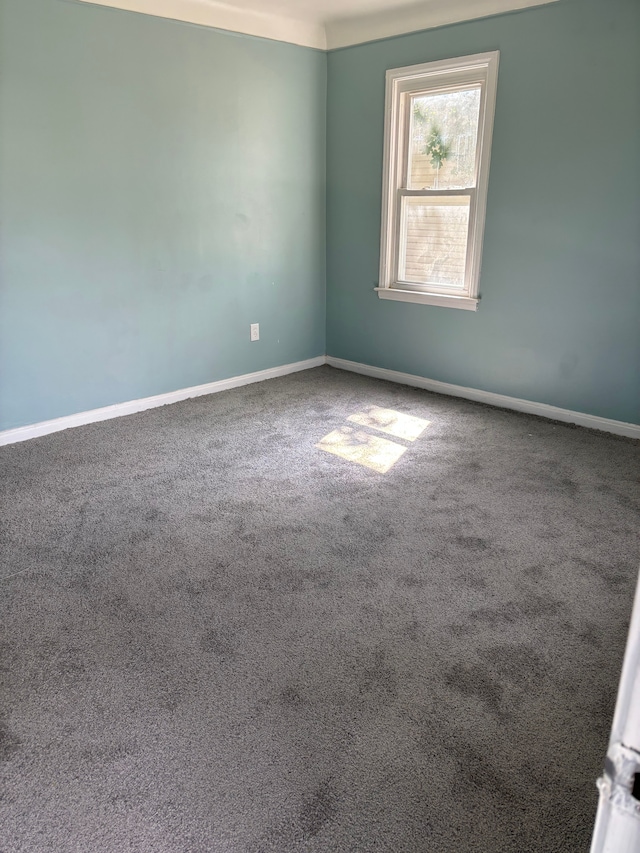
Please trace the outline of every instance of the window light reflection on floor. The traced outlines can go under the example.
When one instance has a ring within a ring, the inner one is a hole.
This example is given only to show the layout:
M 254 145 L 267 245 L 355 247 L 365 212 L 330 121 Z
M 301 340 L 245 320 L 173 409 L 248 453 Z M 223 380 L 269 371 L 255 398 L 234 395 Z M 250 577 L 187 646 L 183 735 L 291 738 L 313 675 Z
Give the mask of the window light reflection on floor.
M 374 406 L 370 406 L 362 412 L 349 416 L 347 420 L 363 426 L 367 426 L 409 441 L 415 441 L 429 424 L 427 420 L 392 410 Z
M 349 426 L 344 426 L 333 431 L 320 440 L 316 447 L 354 463 L 362 465 L 379 473 L 386 473 L 408 449 L 405 445 L 374 435 L 367 431 Z M 357 425 L 389 434 L 404 441 L 414 442 L 428 425 L 429 421 L 392 410 L 372 406 L 356 414 L 349 416 L 347 420 Z
M 321 449 L 374 470 L 380 473 L 386 473 L 407 449 L 405 447 L 394 442 L 348 427 L 343 427 L 333 431 L 323 438 L 316 446 Z

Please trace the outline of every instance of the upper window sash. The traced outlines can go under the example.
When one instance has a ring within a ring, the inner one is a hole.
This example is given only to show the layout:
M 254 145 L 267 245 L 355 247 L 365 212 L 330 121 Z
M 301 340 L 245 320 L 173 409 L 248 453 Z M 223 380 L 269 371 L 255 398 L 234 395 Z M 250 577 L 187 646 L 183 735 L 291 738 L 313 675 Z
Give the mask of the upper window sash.
M 402 159 L 402 165 L 398 175 L 400 186 L 404 188 L 409 188 L 410 178 L 409 172 L 412 158 L 411 145 L 411 125 L 412 113 L 411 106 L 413 101 L 421 96 L 428 97 L 467 91 L 477 88 L 480 93 L 479 115 L 481 115 L 483 107 L 484 85 L 483 80 L 477 80 L 475 86 L 473 81 L 453 86 L 445 86 L 420 90 L 411 90 L 400 93 L 401 103 L 399 126 L 401 130 L 401 138 L 399 148 Z M 477 133 L 474 154 L 474 171 L 472 181 L 459 188 L 475 187 L 477 184 L 479 164 L 479 144 L 480 134 Z

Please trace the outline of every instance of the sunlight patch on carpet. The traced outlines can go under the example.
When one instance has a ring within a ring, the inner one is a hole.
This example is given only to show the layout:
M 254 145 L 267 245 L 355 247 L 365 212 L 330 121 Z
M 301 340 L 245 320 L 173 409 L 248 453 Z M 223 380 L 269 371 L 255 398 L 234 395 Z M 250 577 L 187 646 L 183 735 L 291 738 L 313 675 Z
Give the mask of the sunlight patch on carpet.
M 380 438 L 347 426 L 335 430 L 324 437 L 315 447 L 336 455 L 352 462 L 362 465 L 380 473 L 386 473 L 406 451 L 406 447 L 386 439 Z
M 422 433 L 429 424 L 428 420 L 403 413 L 397 411 L 376 406 L 371 406 L 360 412 L 348 417 L 347 420 L 362 426 L 366 426 L 408 441 L 415 441 Z

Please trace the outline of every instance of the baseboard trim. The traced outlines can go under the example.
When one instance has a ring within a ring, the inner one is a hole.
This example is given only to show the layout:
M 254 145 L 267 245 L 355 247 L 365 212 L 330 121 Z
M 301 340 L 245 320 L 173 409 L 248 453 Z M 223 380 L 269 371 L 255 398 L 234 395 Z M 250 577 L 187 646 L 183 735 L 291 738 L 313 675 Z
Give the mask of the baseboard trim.
M 327 364 L 335 368 L 423 389 L 446 395 L 459 397 L 475 401 L 632 438 L 640 440 L 640 425 L 628 423 L 499 394 L 438 381 L 415 375 L 364 364 L 330 356 L 320 356 L 313 358 L 162 394 L 125 402 L 0 432 L 0 446 L 16 443 L 74 427 L 128 415 L 195 397 L 214 393 L 282 376 Z
M 107 406 L 0 432 L 0 446 L 20 442 L 70 428 L 119 417 L 170 404 L 194 397 L 210 394 L 282 376 L 320 366 L 326 363 L 325 356 L 318 357 L 229 378 L 153 396 Z
M 525 400 L 499 394 L 438 381 L 419 376 L 364 364 L 330 356 L 326 356 L 326 363 L 331 366 L 340 369 L 402 384 L 416 387 L 442 394 L 459 397 L 499 407 L 541 416 L 547 418 L 637 439 L 640 439 L 640 425 L 622 422 L 615 420 L 569 410 L 542 403 Z

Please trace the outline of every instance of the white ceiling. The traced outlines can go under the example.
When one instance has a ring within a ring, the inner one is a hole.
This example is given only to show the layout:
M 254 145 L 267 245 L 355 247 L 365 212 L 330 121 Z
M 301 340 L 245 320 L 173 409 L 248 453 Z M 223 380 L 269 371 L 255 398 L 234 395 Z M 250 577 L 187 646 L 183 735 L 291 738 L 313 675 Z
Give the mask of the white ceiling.
M 270 38 L 322 49 L 331 49 L 414 31 L 548 3 L 557 0 L 80 0 L 89 3 L 110 6 L 127 10 Z

